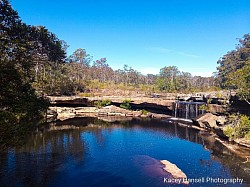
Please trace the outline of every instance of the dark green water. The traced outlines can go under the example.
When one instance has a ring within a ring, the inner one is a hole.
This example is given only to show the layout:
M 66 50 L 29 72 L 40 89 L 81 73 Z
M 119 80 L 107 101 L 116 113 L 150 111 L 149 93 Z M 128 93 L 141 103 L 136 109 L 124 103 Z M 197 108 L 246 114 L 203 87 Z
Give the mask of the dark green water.
M 231 153 L 217 141 L 203 133 L 195 130 L 184 127 L 155 120 L 136 120 L 110 123 L 101 121 L 93 118 L 82 118 L 48 125 L 46 128 L 39 130 L 27 138 L 25 145 L 21 147 L 11 148 L 0 153 L 0 186 L 105 186 L 137 186 L 173 186 L 165 183 L 163 179 L 168 176 L 159 166 L 155 161 L 158 160 L 167 160 L 177 165 L 190 179 L 195 178 L 219 178 L 224 179 L 239 178 L 244 180 L 244 184 L 218 183 L 205 182 L 203 183 L 190 183 L 190 186 L 250 186 L 250 163 L 243 163 L 245 160 Z

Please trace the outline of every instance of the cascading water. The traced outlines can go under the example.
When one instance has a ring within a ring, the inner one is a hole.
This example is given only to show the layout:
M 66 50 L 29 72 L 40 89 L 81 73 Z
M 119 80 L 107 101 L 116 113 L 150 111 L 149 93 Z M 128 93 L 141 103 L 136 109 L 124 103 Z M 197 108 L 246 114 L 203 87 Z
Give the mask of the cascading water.
M 191 118 L 197 117 L 197 116 L 205 113 L 205 110 L 200 109 L 200 106 L 206 104 L 203 102 L 194 102 L 180 101 L 176 101 L 174 104 L 174 116 L 178 118 L 193 119 Z

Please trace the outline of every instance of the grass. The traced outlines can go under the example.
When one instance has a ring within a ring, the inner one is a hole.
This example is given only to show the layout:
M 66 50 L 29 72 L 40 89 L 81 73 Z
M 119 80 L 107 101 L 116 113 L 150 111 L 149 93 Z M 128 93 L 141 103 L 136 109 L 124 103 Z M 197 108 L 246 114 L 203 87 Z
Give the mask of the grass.
M 103 106 L 107 106 L 111 104 L 111 101 L 108 99 L 104 99 L 100 101 L 95 101 L 94 103 L 95 107 L 100 108 L 105 107 Z
M 130 106 L 131 100 L 132 99 L 127 99 L 123 100 L 122 104 L 120 104 L 120 107 L 126 109 L 130 110 L 131 108 L 131 104 Z

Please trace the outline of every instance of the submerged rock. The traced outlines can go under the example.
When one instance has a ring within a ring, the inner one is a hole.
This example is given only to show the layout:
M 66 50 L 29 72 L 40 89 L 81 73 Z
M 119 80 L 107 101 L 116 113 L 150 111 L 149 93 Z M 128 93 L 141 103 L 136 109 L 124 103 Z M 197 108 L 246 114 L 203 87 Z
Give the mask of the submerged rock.
M 185 185 L 189 184 L 187 180 L 186 181 L 187 177 L 186 174 L 181 171 L 175 164 L 173 164 L 166 160 L 158 160 L 149 156 L 145 155 L 138 155 L 134 157 L 135 164 L 139 167 L 142 172 L 143 173 L 149 177 L 154 178 L 160 179 L 162 181 L 158 181 L 162 183 L 163 179 L 166 178 L 170 181 L 172 182 L 168 184 L 185 184 Z M 170 180 L 172 179 L 180 179 L 178 180 Z
M 162 160 L 160 161 L 164 166 L 164 168 L 163 169 L 172 175 L 174 179 L 181 179 L 181 183 L 184 184 L 188 184 L 190 183 L 186 180 L 187 178 L 186 174 L 174 164 L 166 160 Z

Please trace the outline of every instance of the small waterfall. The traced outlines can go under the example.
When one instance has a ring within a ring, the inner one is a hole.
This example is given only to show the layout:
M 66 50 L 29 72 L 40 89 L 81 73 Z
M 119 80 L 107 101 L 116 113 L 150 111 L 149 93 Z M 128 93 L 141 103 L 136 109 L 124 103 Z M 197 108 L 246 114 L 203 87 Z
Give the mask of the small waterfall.
M 174 116 L 178 118 L 182 118 L 189 119 L 194 118 L 201 114 L 203 114 L 206 112 L 203 110 L 199 110 L 200 106 L 206 104 L 203 102 L 194 102 L 180 101 L 176 101 L 174 104 Z

